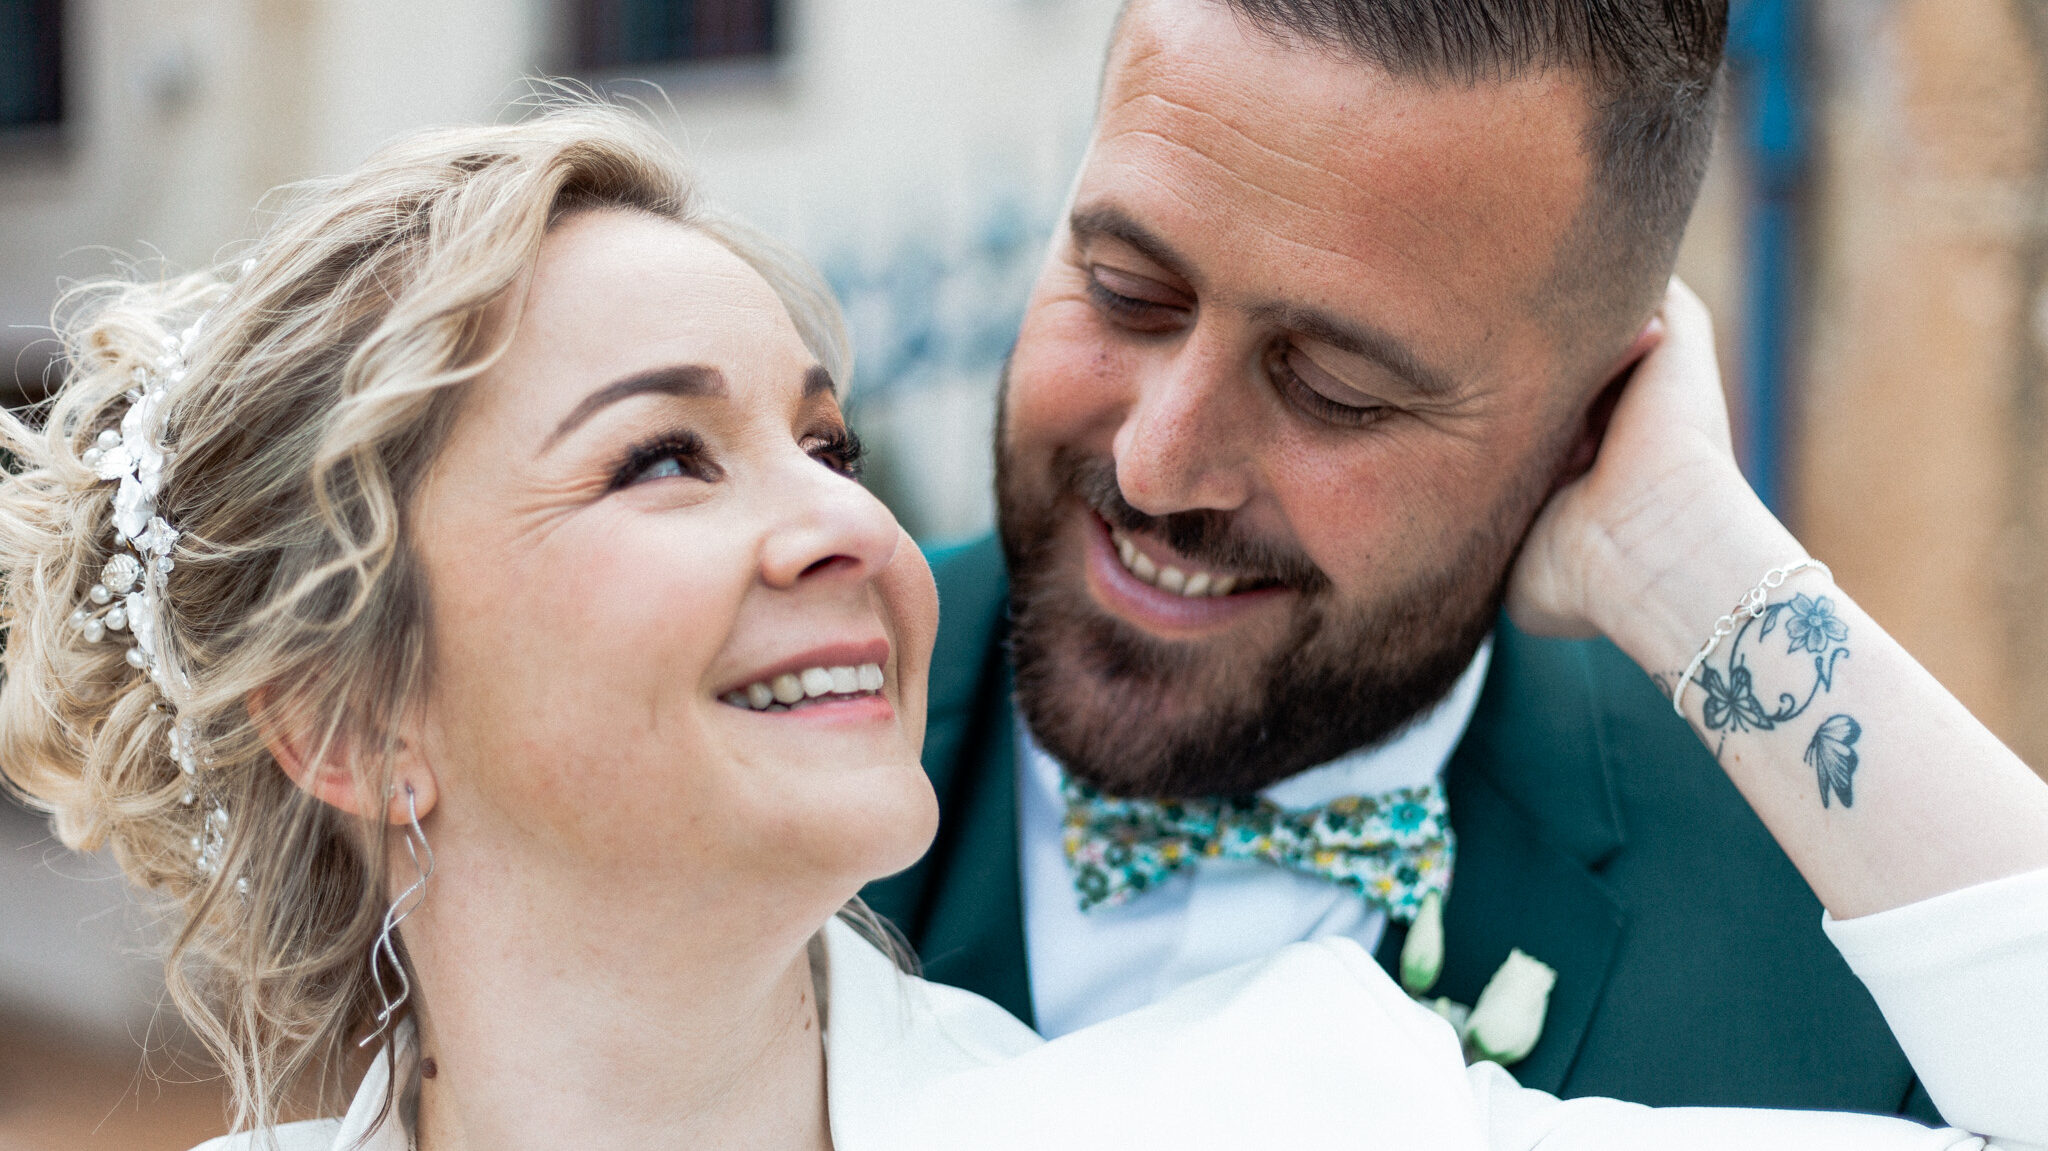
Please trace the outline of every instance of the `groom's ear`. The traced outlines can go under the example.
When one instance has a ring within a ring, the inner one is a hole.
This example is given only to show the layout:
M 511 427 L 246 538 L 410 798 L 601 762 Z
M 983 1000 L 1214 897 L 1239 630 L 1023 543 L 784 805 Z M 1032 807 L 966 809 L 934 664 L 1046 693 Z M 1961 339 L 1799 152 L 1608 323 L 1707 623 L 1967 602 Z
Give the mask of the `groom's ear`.
M 1659 313 L 1651 317 L 1605 375 L 1604 381 L 1587 408 L 1576 438 L 1553 485 L 1553 492 L 1573 482 L 1590 470 L 1597 458 L 1600 446 L 1619 400 L 1637 366 L 1662 340 L 1666 331 Z
M 423 817 L 438 799 L 437 780 L 419 752 L 418 732 L 401 732 L 391 773 L 391 792 L 380 796 L 355 735 L 313 708 L 295 702 L 268 686 L 249 695 L 248 714 L 280 769 L 309 795 L 345 813 L 402 824 L 412 816 L 407 797 Z

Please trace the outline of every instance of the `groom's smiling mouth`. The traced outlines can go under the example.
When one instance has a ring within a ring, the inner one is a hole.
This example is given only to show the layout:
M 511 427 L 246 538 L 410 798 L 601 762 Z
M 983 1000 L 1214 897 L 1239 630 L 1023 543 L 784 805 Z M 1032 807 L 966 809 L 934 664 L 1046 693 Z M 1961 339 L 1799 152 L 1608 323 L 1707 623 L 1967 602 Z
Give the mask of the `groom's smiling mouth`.
M 1158 589 L 1190 599 L 1232 595 L 1242 580 L 1236 575 L 1209 571 L 1177 558 L 1166 560 L 1156 559 L 1151 550 L 1159 545 L 1149 540 L 1142 543 L 1130 533 L 1110 526 L 1111 540 L 1125 569 L 1142 581 Z M 1247 590 L 1254 590 L 1248 583 Z
M 1190 559 L 1148 533 L 1117 528 L 1092 510 L 1086 517 L 1085 569 L 1088 586 L 1098 605 L 1113 614 L 1154 633 L 1191 638 L 1235 624 L 1247 614 L 1284 598 L 1287 589 L 1274 579 L 1212 567 Z

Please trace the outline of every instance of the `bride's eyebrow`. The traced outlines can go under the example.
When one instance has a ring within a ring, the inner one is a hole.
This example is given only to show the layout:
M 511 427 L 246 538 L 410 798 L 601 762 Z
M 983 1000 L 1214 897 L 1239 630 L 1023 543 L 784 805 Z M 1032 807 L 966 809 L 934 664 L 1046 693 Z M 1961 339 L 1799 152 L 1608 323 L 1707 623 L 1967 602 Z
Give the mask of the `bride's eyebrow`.
M 694 364 L 668 366 L 652 369 L 619 379 L 590 394 L 565 416 L 541 447 L 540 453 L 544 453 L 601 409 L 627 398 L 646 393 L 656 393 L 682 397 L 725 396 L 728 392 L 727 384 L 721 372 L 715 367 Z

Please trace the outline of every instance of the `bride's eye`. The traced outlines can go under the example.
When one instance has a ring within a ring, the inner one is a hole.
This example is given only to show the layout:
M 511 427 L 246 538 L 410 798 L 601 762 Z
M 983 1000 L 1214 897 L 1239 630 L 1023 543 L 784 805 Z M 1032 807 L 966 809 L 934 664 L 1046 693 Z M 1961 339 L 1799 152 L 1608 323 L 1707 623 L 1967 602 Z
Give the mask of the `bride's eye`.
M 858 480 L 861 474 L 865 455 L 865 448 L 857 436 L 850 429 L 840 427 L 806 437 L 801 442 L 805 452 L 832 470 L 848 478 Z
M 617 490 L 635 484 L 673 478 L 686 478 L 712 483 L 723 475 L 722 471 L 709 457 L 709 452 L 701 439 L 692 432 L 666 434 L 633 447 L 614 473 L 607 490 Z

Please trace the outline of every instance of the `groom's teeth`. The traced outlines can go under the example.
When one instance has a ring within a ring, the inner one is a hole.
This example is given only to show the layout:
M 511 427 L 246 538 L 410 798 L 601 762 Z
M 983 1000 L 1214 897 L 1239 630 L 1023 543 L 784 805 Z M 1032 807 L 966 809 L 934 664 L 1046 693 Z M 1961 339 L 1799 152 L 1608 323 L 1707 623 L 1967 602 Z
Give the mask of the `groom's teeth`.
M 830 696 L 857 697 L 879 693 L 885 683 L 885 676 L 879 664 L 868 663 L 855 666 L 815 667 L 776 676 L 772 680 L 759 682 L 721 697 L 722 701 L 732 705 L 758 711 L 774 710 L 785 711 L 808 700 Z
M 1112 539 L 1122 563 L 1138 579 L 1162 590 L 1188 598 L 1223 597 L 1233 593 L 1239 582 L 1237 576 L 1217 575 L 1201 570 L 1187 572 L 1175 566 L 1162 567 L 1140 550 L 1126 533 L 1112 529 Z

